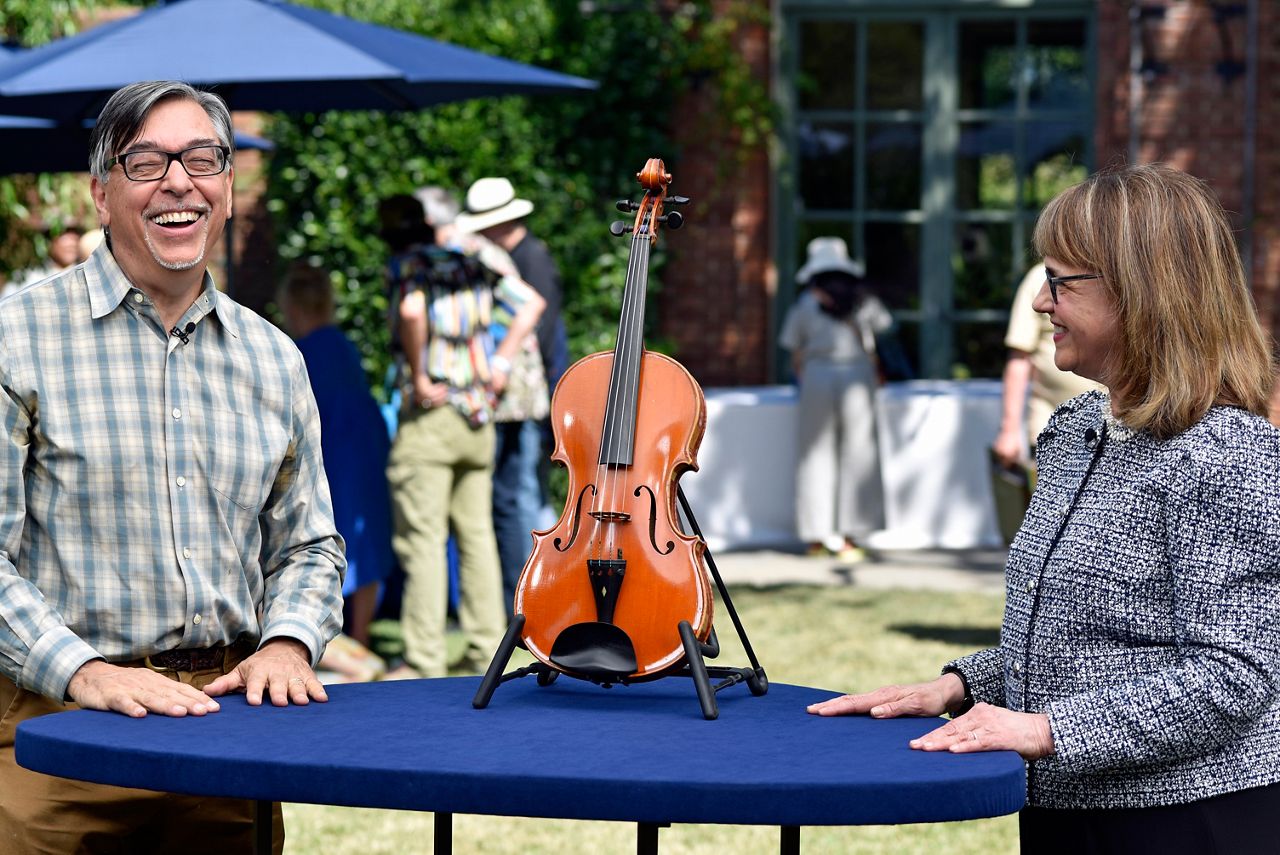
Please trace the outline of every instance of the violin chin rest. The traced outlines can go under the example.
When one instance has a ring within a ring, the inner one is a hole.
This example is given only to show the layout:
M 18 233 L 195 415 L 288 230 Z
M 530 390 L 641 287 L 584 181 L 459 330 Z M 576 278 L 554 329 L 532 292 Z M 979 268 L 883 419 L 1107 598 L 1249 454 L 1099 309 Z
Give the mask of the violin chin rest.
M 635 673 L 638 667 L 633 643 L 625 631 L 612 624 L 600 622 L 585 622 L 569 626 L 560 632 L 553 645 L 549 658 L 552 665 L 566 672 L 582 675 L 592 680 L 620 681 Z

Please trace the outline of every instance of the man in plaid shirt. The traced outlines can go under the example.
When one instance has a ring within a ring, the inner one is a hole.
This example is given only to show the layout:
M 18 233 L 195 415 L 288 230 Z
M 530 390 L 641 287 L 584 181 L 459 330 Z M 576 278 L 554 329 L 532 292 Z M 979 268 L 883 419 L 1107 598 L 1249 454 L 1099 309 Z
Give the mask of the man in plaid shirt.
M 302 357 L 285 334 L 215 290 L 206 259 L 231 214 L 231 119 L 221 98 L 172 81 L 125 86 L 108 101 L 91 137 L 92 193 L 107 240 L 87 261 L 0 301 L 0 733 L 0 851 L 245 851 L 251 842 L 252 804 L 83 784 L 22 770 L 14 763 L 13 738 L 19 721 L 75 705 L 133 716 L 211 714 L 223 693 L 244 692 L 250 704 L 288 705 L 327 700 L 312 667 L 340 625 L 343 544 L 335 529 L 321 456 L 318 417 Z

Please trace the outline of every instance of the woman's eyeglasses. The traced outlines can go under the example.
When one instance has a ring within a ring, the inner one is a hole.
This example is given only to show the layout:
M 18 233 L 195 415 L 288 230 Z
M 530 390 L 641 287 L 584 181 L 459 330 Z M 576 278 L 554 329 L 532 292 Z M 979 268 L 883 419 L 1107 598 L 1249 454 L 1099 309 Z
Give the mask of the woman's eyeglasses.
M 1087 274 L 1089 273 L 1064 276 L 1046 276 L 1046 281 L 1050 287 L 1051 299 L 1054 304 L 1058 304 L 1058 289 L 1061 284 L 1071 282 L 1077 281 L 1099 279 L 1103 278 L 1101 274 Z

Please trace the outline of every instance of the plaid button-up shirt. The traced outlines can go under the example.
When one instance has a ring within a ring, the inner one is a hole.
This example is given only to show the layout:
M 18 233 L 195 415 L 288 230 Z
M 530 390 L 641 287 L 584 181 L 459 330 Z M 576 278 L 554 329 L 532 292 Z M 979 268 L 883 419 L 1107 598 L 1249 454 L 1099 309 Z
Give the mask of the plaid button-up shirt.
M 104 244 L 84 263 L 0 301 L 0 653 L 0 672 L 25 688 L 61 699 L 75 670 L 95 657 L 120 662 L 162 651 L 287 636 L 307 644 L 314 661 L 340 626 L 343 544 L 334 527 L 330 496 L 322 464 L 318 414 L 301 355 L 285 334 L 215 290 L 207 273 L 202 293 L 178 323 L 183 335 L 168 334 L 151 299 L 131 285 Z

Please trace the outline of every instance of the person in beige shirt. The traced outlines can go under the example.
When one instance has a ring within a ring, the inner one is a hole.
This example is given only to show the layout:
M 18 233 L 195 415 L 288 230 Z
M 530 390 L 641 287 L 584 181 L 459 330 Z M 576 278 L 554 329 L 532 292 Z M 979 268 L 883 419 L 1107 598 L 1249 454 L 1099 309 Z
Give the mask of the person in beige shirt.
M 1073 373 L 1059 370 L 1054 361 L 1053 328 L 1048 316 L 1032 309 L 1032 302 L 1045 281 L 1045 265 L 1037 264 L 1025 275 L 1016 293 L 1004 342 L 1009 351 L 1002 382 L 1002 416 L 1000 429 L 993 443 L 993 451 L 998 462 L 1007 468 L 1033 461 L 1036 439 L 1057 406 L 1078 394 L 1101 387 L 1094 382 Z

